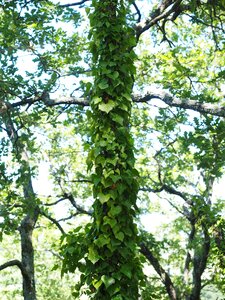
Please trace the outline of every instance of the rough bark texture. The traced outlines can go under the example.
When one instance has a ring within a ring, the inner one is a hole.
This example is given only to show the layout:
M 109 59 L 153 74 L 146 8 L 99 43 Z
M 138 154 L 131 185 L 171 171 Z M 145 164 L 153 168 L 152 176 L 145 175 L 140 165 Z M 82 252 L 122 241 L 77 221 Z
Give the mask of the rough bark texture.
M 21 238 L 21 243 L 22 261 L 22 265 L 26 272 L 27 276 L 23 276 L 23 292 L 24 300 L 36 300 L 35 278 L 34 277 L 34 253 L 32 241 L 32 236 L 34 227 L 38 217 L 38 211 L 36 208 L 36 211 L 34 211 L 33 215 L 28 214 L 23 220 L 19 229 Z
M 34 252 L 32 238 L 34 227 L 38 218 L 39 213 L 39 209 L 35 202 L 35 195 L 32 184 L 32 177 L 30 173 L 29 161 L 27 154 L 25 150 L 23 150 L 22 157 L 26 164 L 26 168 L 28 169 L 27 176 L 23 185 L 23 189 L 24 197 L 27 207 L 27 214 L 22 221 L 19 229 L 20 233 L 21 241 L 21 245 L 22 263 L 23 267 L 26 271 L 27 276 L 23 276 L 23 292 L 24 300 L 36 300 L 36 295 L 34 271 Z
M 21 240 L 21 262 L 13 264 L 16 265 L 20 268 L 22 274 L 23 280 L 23 292 L 24 300 L 36 300 L 36 294 L 34 274 L 34 253 L 32 241 L 32 236 L 35 224 L 38 218 L 39 213 L 39 209 L 36 204 L 35 195 L 32 184 L 32 175 L 30 171 L 29 159 L 26 150 L 26 145 L 21 141 L 17 131 L 11 118 L 9 111 L 6 111 L 4 120 L 7 133 L 13 147 L 13 150 L 17 159 L 21 166 L 21 172 L 20 176 L 23 178 L 22 189 L 23 187 L 24 205 L 24 210 L 26 214 L 19 227 L 19 229 Z

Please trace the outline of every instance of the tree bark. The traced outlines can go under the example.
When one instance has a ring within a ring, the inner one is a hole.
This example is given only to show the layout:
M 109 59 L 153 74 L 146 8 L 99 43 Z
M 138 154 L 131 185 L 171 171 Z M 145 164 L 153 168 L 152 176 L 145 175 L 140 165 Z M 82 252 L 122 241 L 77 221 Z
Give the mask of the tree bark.
M 168 295 L 171 300 L 180 300 L 180 299 L 174 286 L 170 277 L 168 273 L 163 269 L 158 260 L 148 248 L 142 243 L 140 246 L 141 247 L 140 251 L 149 261 L 153 267 L 160 277 L 163 283 L 164 284 Z
M 36 294 L 34 272 L 34 252 L 32 238 L 33 231 L 38 218 L 39 212 L 39 208 L 36 202 L 35 195 L 32 184 L 32 174 L 31 176 L 29 161 L 26 149 L 26 145 L 21 141 L 12 119 L 9 111 L 7 110 L 4 116 L 4 120 L 7 134 L 12 144 L 14 154 L 18 162 L 21 166 L 20 168 L 20 172 L 23 182 L 22 184 L 24 200 L 24 210 L 26 214 L 21 223 L 19 229 L 21 240 L 21 269 L 23 272 L 21 271 L 23 279 L 23 294 L 24 300 L 36 300 Z
M 21 260 L 23 268 L 26 270 L 26 275 L 28 276 L 23 276 L 23 294 L 24 300 L 36 300 L 36 290 L 35 286 L 34 267 L 34 252 L 32 240 L 32 236 L 34 227 L 38 217 L 38 211 L 36 208 L 36 211 L 32 214 L 34 215 L 27 214 L 27 216 L 22 221 L 19 229 L 20 233 L 21 241 L 21 248 L 22 260 Z

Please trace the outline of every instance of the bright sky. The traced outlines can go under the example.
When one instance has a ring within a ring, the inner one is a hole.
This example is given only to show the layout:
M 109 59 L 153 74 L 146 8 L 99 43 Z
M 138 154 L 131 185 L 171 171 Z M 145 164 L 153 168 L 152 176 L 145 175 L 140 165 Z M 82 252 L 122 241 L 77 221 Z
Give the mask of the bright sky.
M 38 178 L 34 180 L 34 187 L 37 192 L 42 195 L 46 195 L 47 196 L 51 194 L 53 186 L 49 178 L 48 170 L 49 166 L 46 162 L 40 164 L 39 174 Z M 158 227 L 161 223 L 164 216 L 158 213 L 154 213 L 152 214 L 147 214 L 142 217 L 142 222 L 144 226 L 147 230 L 151 226 Z M 224 198 L 225 177 L 215 184 L 214 193 L 214 198 Z M 32 72 L 32 68 L 35 68 L 33 61 L 32 63 L 32 58 L 30 55 L 30 62 L 28 65 L 27 60 L 29 58 L 21 53 L 21 58 L 19 62 L 19 66 L 23 69 L 24 64 L 26 60 L 26 66 L 29 65 Z M 136 1 L 139 8 L 147 14 L 149 10 L 151 1 Z M 63 4 L 78 2 L 77 1 L 71 0 L 60 0 L 62 1 L 53 0 L 53 2 Z M 74 78 L 72 79 L 67 79 L 67 86 L 74 84 Z M 162 103 L 158 100 L 155 100 L 151 103 L 161 107 Z M 68 33 L 72 29 L 69 24 L 67 26 Z M 57 96 L 61 93 L 58 91 L 56 95 Z M 170 223 L 170 218 L 166 220 Z M 162 105 L 165 106 L 165 104 Z
M 38 178 L 34 180 L 34 188 L 37 193 L 41 195 L 45 195 L 47 196 L 52 194 L 52 190 L 53 186 L 49 178 L 48 168 L 50 168 L 46 162 L 42 162 L 40 165 Z M 142 222 L 146 229 L 150 227 L 155 226 L 156 227 L 161 224 L 163 216 L 157 213 L 147 214 L 142 217 Z M 20 57 L 18 64 L 19 69 L 22 70 L 24 69 L 24 66 L 29 66 L 29 69 L 25 69 L 31 72 L 36 68 L 34 63 L 32 61 L 32 56 L 25 54 L 21 52 Z M 214 193 L 214 198 L 224 198 L 224 194 L 225 192 L 224 188 L 225 184 L 225 177 L 215 184 Z M 137 1 L 137 4 L 146 12 L 148 12 L 147 1 Z M 60 2 L 60 4 L 74 3 L 76 1 L 68 0 L 64 0 L 58 1 L 54 0 L 54 2 Z M 67 85 L 74 85 L 74 78 L 67 80 Z M 157 100 L 154 101 L 156 105 L 162 104 Z M 73 30 L 68 27 L 67 28 L 68 31 Z M 57 95 L 61 92 L 59 91 L 56 95 Z

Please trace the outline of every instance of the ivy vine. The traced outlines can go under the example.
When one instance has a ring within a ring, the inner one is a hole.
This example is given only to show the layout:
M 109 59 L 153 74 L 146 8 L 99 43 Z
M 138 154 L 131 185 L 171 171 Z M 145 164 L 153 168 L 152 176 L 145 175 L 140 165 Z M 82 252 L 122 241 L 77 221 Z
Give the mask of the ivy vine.
M 104 0 L 100 1 L 92 0 L 93 11 L 89 14 L 91 29 L 90 33 L 91 43 L 91 50 L 93 57 L 93 69 L 94 83 L 91 102 L 92 111 L 89 116 L 92 123 L 91 128 L 92 146 L 88 159 L 88 168 L 93 171 L 92 177 L 94 201 L 93 208 L 93 223 L 88 225 L 82 234 L 83 246 L 75 250 L 80 234 L 76 234 L 73 240 L 72 250 L 68 251 L 68 246 L 64 250 L 64 257 L 67 253 L 68 263 L 64 260 L 64 271 L 69 265 L 69 261 L 75 257 L 76 263 L 82 273 L 81 280 L 81 285 L 86 284 L 89 288 L 87 292 L 92 299 L 129 300 L 138 299 L 139 291 L 139 283 L 142 276 L 142 271 L 137 248 L 137 228 L 134 222 L 135 211 L 138 188 L 138 173 L 134 166 L 133 142 L 130 131 L 131 95 L 135 70 L 134 64 L 135 54 L 132 50 L 136 42 L 133 30 L 127 23 L 127 15 L 129 8 L 129 2 L 121 0 Z M 80 263 L 84 257 L 86 263 Z

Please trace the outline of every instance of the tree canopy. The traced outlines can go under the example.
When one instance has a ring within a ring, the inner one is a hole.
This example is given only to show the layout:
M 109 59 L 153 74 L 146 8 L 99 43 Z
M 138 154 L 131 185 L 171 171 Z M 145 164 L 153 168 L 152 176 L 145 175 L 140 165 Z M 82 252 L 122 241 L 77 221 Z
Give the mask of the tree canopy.
M 0 273 L 0 294 L 2 299 L 95 299 L 134 300 L 163 299 L 178 300 L 223 299 L 225 292 L 225 227 L 223 194 L 219 193 L 220 182 L 224 180 L 225 152 L 225 101 L 225 45 L 224 40 L 225 0 L 174 0 L 150 1 L 116 0 L 50 1 L 0 0 L 0 95 L 0 196 L 0 236 L 1 240 Z M 11 275 L 16 267 L 19 271 L 13 280 Z M 55 287 L 53 295 L 49 282 Z M 148 226 L 142 223 L 148 217 Z M 15 280 L 15 288 L 10 287 Z

